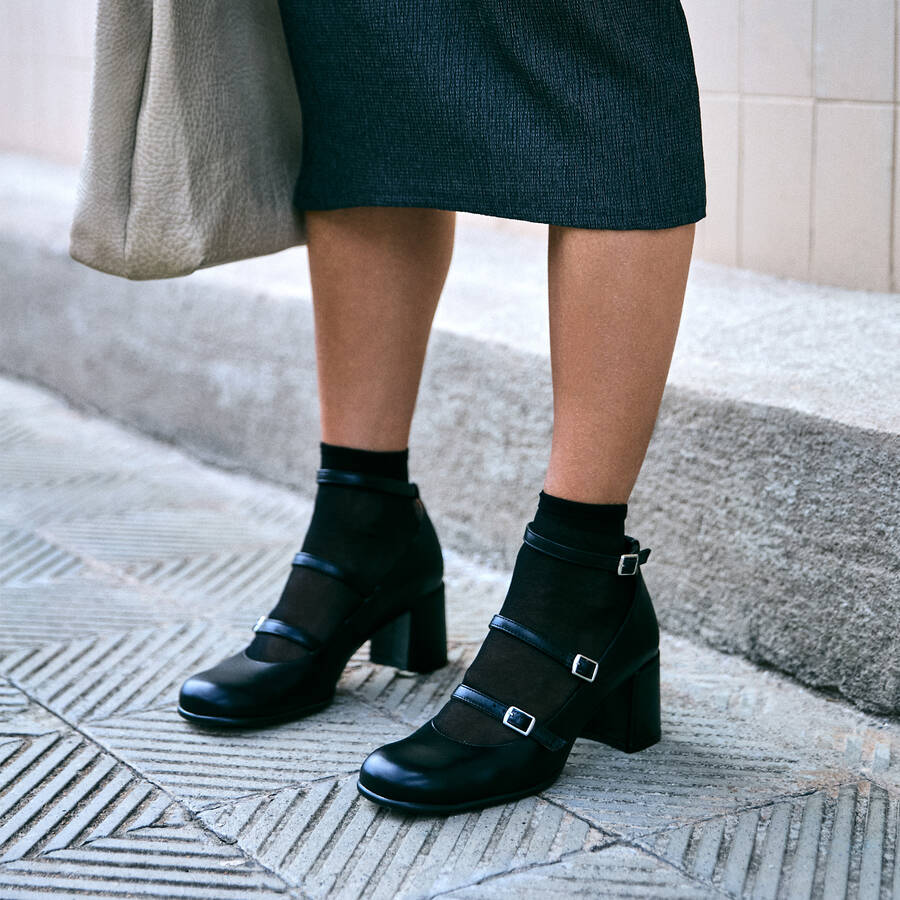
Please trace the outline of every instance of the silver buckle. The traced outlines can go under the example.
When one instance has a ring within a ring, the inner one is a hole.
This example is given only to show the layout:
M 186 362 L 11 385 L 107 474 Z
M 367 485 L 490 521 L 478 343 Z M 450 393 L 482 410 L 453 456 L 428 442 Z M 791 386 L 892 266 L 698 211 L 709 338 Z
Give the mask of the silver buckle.
M 525 736 L 529 735 L 533 729 L 535 724 L 535 717 L 515 706 L 509 706 L 503 716 L 502 722 L 513 730 Z M 509 721 L 510 716 L 516 713 L 520 714 L 531 720 L 525 730 L 521 728 Z
M 598 669 L 598 662 L 579 653 L 575 657 L 571 669 L 571 673 L 580 678 L 590 683 L 594 681 L 597 675 Z M 589 663 L 594 667 L 590 676 L 585 675 L 578 671 L 579 663 L 583 662 Z
M 620 555 L 617 570 L 617 575 L 634 575 L 637 573 L 640 559 L 639 556 L 639 552 Z M 623 571 L 623 565 L 626 560 L 633 560 L 633 568 L 629 571 Z
M 260 626 L 265 620 L 267 617 L 264 615 L 260 615 L 258 619 L 254 625 L 252 631 L 256 632 Z

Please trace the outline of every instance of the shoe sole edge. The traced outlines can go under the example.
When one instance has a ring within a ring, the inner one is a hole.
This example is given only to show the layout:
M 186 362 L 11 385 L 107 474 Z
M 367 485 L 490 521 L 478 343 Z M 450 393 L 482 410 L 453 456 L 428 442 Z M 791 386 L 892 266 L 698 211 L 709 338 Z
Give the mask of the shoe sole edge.
M 558 774 L 552 778 L 538 785 L 519 791 L 460 804 L 428 804 L 395 800 L 382 796 L 367 788 L 357 781 L 358 792 L 367 799 L 383 807 L 409 813 L 419 813 L 425 815 L 449 815 L 474 811 L 511 802 L 539 793 L 554 784 L 559 778 Z
M 251 728 L 297 720 L 324 709 L 332 703 L 333 698 L 298 709 L 287 712 L 258 717 L 219 717 L 200 714 L 191 712 L 185 709 L 179 704 L 176 708 L 177 713 L 189 722 L 200 725 L 225 728 Z

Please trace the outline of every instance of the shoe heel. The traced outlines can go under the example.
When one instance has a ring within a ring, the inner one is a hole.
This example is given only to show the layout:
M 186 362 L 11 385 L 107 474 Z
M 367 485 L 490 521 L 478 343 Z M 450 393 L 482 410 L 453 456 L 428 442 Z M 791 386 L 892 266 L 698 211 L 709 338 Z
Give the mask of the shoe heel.
M 581 737 L 603 743 L 628 753 L 633 753 L 647 748 L 658 742 L 661 736 L 660 705 L 660 671 L 658 652 L 650 661 L 603 699 L 594 717 L 581 732 Z
M 370 658 L 372 662 L 422 674 L 441 668 L 447 663 L 444 586 L 442 582 L 439 588 L 421 597 L 410 611 L 393 620 L 372 636 L 370 646 Z

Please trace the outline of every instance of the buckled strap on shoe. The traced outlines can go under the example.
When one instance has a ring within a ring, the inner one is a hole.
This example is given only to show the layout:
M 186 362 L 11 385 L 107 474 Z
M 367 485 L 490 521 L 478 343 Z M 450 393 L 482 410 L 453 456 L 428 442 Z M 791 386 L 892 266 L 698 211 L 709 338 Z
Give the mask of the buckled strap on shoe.
M 253 628 L 253 632 L 271 634 L 286 638 L 298 644 L 311 651 L 315 651 L 321 646 L 322 642 L 303 629 L 280 620 L 264 616 L 260 616 Z
M 411 497 L 419 497 L 419 491 L 416 483 L 401 480 L 388 477 L 337 469 L 321 468 L 317 470 L 316 483 L 329 483 L 356 486 Z
M 625 540 L 631 552 L 614 556 L 576 548 L 553 541 L 534 532 L 529 522 L 526 526 L 523 541 L 534 549 L 557 558 L 583 565 L 615 572 L 620 575 L 636 575 L 639 565 L 646 562 L 650 552 L 649 548 L 640 549 L 639 541 L 629 535 L 625 535 Z
M 343 582 L 363 596 L 367 596 L 372 593 L 372 587 L 354 574 L 348 572 L 341 567 L 325 559 L 303 551 L 298 551 L 293 559 L 292 564 L 312 568 Z
M 573 653 L 565 652 L 540 635 L 515 621 L 498 614 L 492 618 L 489 627 L 500 630 L 528 644 L 563 665 L 575 676 L 587 682 L 591 683 L 595 680 L 599 666 L 598 662 L 580 653 Z
M 498 720 L 503 724 L 521 735 L 531 737 L 547 749 L 553 751 L 561 749 L 566 745 L 566 741 L 548 729 L 538 724 L 534 716 L 515 706 L 508 706 L 481 692 L 464 684 L 459 684 L 451 696 L 466 703 Z

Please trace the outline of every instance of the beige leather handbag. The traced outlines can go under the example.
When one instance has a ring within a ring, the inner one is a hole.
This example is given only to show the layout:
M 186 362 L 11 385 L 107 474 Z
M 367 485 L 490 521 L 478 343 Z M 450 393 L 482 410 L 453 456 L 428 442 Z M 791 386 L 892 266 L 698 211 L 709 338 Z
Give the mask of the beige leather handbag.
M 70 234 L 70 256 L 89 267 L 131 279 L 153 279 L 181 276 L 203 267 L 270 253 L 307 242 L 304 213 L 292 207 L 292 195 L 301 160 L 301 113 L 277 0 L 99 0 L 88 139 L 79 174 L 78 196 Z

